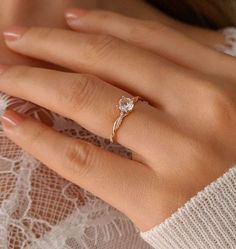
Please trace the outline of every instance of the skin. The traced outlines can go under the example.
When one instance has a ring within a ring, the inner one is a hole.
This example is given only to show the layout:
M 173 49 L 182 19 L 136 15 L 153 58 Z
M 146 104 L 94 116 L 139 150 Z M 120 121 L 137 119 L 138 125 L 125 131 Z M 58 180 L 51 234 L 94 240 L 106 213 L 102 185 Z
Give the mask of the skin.
M 2 0 L 0 3 L 0 30 L 1 32 L 10 26 L 15 25 L 38 26 L 44 26 L 58 28 L 69 28 L 63 17 L 63 13 L 66 8 L 79 7 L 92 9 L 99 8 L 111 10 L 130 16 L 141 19 L 145 19 L 154 20 L 158 22 L 161 22 L 172 27 L 173 28 L 188 34 L 193 38 L 207 44 L 211 46 L 217 41 L 222 42 L 223 36 L 217 32 L 213 32 L 208 30 L 198 29 L 182 23 L 180 23 L 166 16 L 142 1 L 138 0 L 130 0 L 128 6 L 126 0 L 116 0 L 112 1 L 104 0 L 64 0 L 50 1 L 34 0 L 32 5 L 32 0 Z M 16 65 L 21 64 L 35 66 L 40 66 L 52 68 L 53 66 L 34 59 L 30 59 L 24 56 L 19 55 L 8 50 L 4 42 L 3 37 L 0 37 L 0 51 L 1 55 L 0 62 L 12 65 Z
M 44 124 L 27 117 L 22 117 L 11 110 L 7 111 L 2 118 L 3 127 L 7 136 L 13 141 L 60 175 L 74 183 L 88 190 L 109 203 L 127 215 L 141 231 L 146 231 L 161 223 L 198 192 L 228 170 L 236 161 L 235 141 L 236 111 L 235 59 L 218 52 L 206 45 L 182 34 L 169 26 L 153 22 L 136 20 L 109 12 L 73 10 L 66 11 L 66 19 L 72 30 L 32 27 L 12 27 L 4 32 L 5 42 L 9 49 L 23 55 L 56 64 L 73 72 L 64 72 L 57 70 L 24 66 L 1 66 L 0 90 L 10 95 L 30 101 L 73 120 L 97 135 L 109 138 L 113 124 L 120 113 L 115 107 L 121 95 L 129 97 L 139 95 L 150 103 L 138 102 L 134 110 L 124 121 L 117 134 L 117 141 L 132 150 L 136 156 L 134 160 L 125 159 L 78 139 L 70 138 L 58 133 Z M 173 49 L 173 39 L 179 50 Z

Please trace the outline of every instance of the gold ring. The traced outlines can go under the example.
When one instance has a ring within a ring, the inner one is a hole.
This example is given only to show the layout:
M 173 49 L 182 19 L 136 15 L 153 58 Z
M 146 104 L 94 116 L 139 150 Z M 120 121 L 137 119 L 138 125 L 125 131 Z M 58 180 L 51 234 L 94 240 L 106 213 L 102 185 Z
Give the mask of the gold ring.
M 115 138 L 116 134 L 122 123 L 125 117 L 129 115 L 134 109 L 136 103 L 140 100 L 142 100 L 142 98 L 138 96 L 131 98 L 129 98 L 122 96 L 120 100 L 119 99 L 118 109 L 120 110 L 120 114 L 119 116 L 114 123 L 111 136 L 110 135 L 110 140 L 113 144 L 115 142 Z

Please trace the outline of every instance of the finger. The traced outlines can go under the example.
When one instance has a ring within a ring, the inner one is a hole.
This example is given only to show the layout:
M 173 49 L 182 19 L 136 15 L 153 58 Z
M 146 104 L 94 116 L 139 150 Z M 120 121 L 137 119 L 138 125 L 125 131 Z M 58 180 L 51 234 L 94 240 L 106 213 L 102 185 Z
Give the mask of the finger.
M 188 36 L 194 40 L 211 47 L 214 48 L 216 44 L 222 44 L 224 41 L 224 35 L 216 30 L 212 30 L 199 27 L 188 24 L 189 23 L 182 22 L 176 19 L 157 9 L 154 9 L 154 11 L 145 12 L 143 7 L 142 12 L 144 14 L 142 17 L 138 16 L 132 16 L 127 13 L 121 13 L 128 16 L 145 20 L 150 20 L 163 23 L 164 24 L 175 30 L 177 30 Z
M 199 71 L 203 73 L 226 76 L 232 75 L 232 65 L 228 69 L 228 67 L 233 59 L 226 56 L 185 36 L 184 34 L 165 25 L 160 22 L 146 21 L 135 19 L 111 12 L 105 11 L 83 11 L 76 9 L 72 9 L 65 12 L 67 23 L 74 29 L 80 31 L 111 35 L 147 49 L 154 51 L 161 55 L 162 55 L 175 62 Z M 203 60 L 203 58 L 207 58 L 207 60 Z M 233 67 L 235 67 L 235 63 L 233 63 Z
M 195 40 L 207 45 L 214 47 L 216 43 L 221 45 L 224 41 L 224 37 L 222 33 L 217 31 L 197 27 L 180 21 L 166 14 L 160 10 L 154 8 L 146 2 L 142 1 L 133 2 L 128 7 L 127 2 L 123 1 L 117 1 L 118 6 L 113 2 L 108 6 L 106 6 L 106 10 L 114 11 L 127 16 L 144 20 L 150 20 L 162 23 L 174 29 L 178 30 Z M 76 9 L 78 11 L 82 14 L 88 11 L 84 9 Z M 68 9 L 74 11 L 75 9 Z
M 23 29 L 18 27 L 6 34 L 8 46 L 15 51 L 31 56 L 52 62 L 79 72 L 94 74 L 108 82 L 113 83 L 134 95 L 139 95 L 146 99 L 155 106 L 171 104 L 175 107 L 182 94 L 177 88 L 181 85 L 185 85 L 185 82 L 192 82 L 196 83 L 192 71 L 187 71 L 183 68 L 172 63 L 145 49 L 139 48 L 121 40 L 109 36 L 78 33 L 71 31 L 43 28 L 37 28 Z M 181 93 L 178 99 L 177 94 Z M 175 84 L 172 83 L 175 78 Z
M 146 198 L 154 197 L 154 183 L 155 176 L 149 168 L 141 164 L 106 151 L 93 145 L 78 139 L 68 137 L 54 130 L 43 124 L 32 119 L 21 116 L 11 110 L 7 110 L 2 118 L 2 122 L 5 133 L 14 142 L 61 176 L 91 192 L 95 195 L 106 201 L 126 214 L 138 224 L 141 217 L 137 217 L 145 211 Z M 140 202 L 140 196 L 142 196 L 142 202 Z
M 130 97 L 130 94 L 107 83 L 94 77 L 87 75 L 83 75 L 72 73 L 59 72 L 51 70 L 18 66 L 5 68 L 0 78 L 0 90 L 10 95 L 27 100 L 74 120 L 88 130 L 100 136 L 109 138 L 112 131 L 113 124 L 119 115 L 119 111 L 116 106 L 121 96 Z M 155 140 L 159 142 L 163 139 L 167 140 L 164 134 L 164 127 L 166 127 L 167 119 L 164 113 L 142 102 L 138 102 L 135 107 L 134 111 L 127 117 L 126 117 L 117 133 L 116 141 L 145 157 L 150 157 L 154 152 L 152 148 L 157 148 Z

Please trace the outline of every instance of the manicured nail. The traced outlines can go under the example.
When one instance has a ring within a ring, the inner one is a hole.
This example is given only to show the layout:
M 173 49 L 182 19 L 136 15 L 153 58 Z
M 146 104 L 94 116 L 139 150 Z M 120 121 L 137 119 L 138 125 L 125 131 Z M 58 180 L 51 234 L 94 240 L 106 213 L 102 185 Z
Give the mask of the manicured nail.
M 82 9 L 68 9 L 67 11 L 66 9 L 65 16 L 66 20 L 70 23 L 68 24 L 73 24 L 77 22 L 79 21 L 77 20 L 81 19 L 79 18 L 87 14 L 88 10 Z
M 6 28 L 4 32 L 3 30 L 3 35 L 5 39 L 5 40 L 10 42 L 19 40 L 23 35 L 29 28 L 28 27 L 18 26 L 14 26 L 12 27 L 11 27 L 7 29 Z
M 3 115 L 2 114 L 1 120 L 2 124 L 6 129 L 10 129 L 15 127 L 21 123 L 27 118 L 21 114 L 14 111 L 10 109 L 7 109 Z

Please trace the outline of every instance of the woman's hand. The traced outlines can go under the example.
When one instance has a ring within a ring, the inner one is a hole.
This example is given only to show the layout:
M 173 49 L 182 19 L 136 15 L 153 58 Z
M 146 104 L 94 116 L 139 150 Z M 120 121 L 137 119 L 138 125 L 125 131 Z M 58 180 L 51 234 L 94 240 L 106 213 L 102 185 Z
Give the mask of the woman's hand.
M 134 19 L 131 33 L 128 27 L 132 24 L 121 21 L 114 24 L 113 19 L 107 19 L 114 28 L 111 36 L 107 34 L 113 29 L 106 29 L 102 18 L 96 18 L 96 13 L 88 14 L 85 27 L 81 22 L 79 27 L 84 33 L 56 29 L 15 27 L 5 32 L 6 45 L 15 52 L 59 65 L 73 71 L 72 73 L 22 66 L 1 66 L 0 90 L 9 94 L 35 103 L 71 119 L 98 135 L 109 138 L 113 124 L 119 114 L 116 106 L 121 96 L 141 96 L 150 103 L 138 102 L 134 110 L 124 121 L 117 135 L 118 142 L 132 150 L 135 155 L 135 160 L 125 159 L 80 140 L 67 137 L 32 119 L 20 116 L 10 110 L 6 112 L 2 119 L 5 132 L 10 139 L 62 176 L 88 190 L 122 211 L 142 230 L 147 230 L 160 223 L 167 218 L 200 190 L 224 173 L 236 160 L 236 82 L 236 74 L 229 68 L 235 68 L 235 60 L 201 45 L 171 31 L 165 37 L 165 32 L 157 39 L 155 32 L 147 32 L 149 39 L 143 38 L 141 34 L 133 32 L 135 24 Z M 163 44 L 168 41 L 174 40 L 178 47 L 183 53 L 179 54 L 172 50 L 168 52 L 176 63 L 171 62 L 157 54 L 161 52 L 161 46 L 151 41 L 158 41 Z M 98 22 L 93 31 L 88 24 L 90 15 L 92 23 Z M 136 43 L 133 34 L 138 35 L 145 41 Z M 124 25 L 117 28 L 120 22 Z M 100 34 L 88 33 L 95 31 Z M 141 24 L 137 20 L 137 27 Z M 98 31 L 99 25 L 103 29 Z

